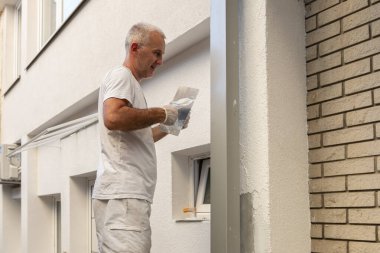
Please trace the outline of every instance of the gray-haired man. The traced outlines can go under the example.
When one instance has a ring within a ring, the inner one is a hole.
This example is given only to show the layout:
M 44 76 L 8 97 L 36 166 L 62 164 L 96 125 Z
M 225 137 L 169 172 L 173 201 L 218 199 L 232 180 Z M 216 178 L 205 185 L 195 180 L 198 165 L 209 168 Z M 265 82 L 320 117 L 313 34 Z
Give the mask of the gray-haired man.
M 162 65 L 162 57 L 165 51 L 165 36 L 159 28 L 149 24 L 139 23 L 131 28 L 126 39 L 126 48 L 127 54 L 123 65 L 108 72 L 100 88 L 98 105 L 99 117 L 99 129 L 101 148 L 100 161 L 93 195 L 94 201 L 93 203 L 100 253 L 149 253 L 151 248 L 150 207 L 154 193 L 156 182 L 156 157 L 154 143 L 164 137 L 166 133 L 160 131 L 159 127 L 150 127 L 156 123 L 173 124 L 178 116 L 177 109 L 169 105 L 158 108 L 147 108 L 145 98 L 139 83 L 140 79 L 152 77 L 157 66 Z

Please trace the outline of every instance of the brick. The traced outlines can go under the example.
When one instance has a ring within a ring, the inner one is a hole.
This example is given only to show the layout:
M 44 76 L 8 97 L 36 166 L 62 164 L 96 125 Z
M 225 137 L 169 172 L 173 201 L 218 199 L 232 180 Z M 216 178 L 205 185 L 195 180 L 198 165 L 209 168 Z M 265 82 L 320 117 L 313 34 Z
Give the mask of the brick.
M 319 110 L 319 106 L 318 104 L 316 105 L 308 106 L 307 109 L 307 117 L 308 121 L 310 119 L 314 119 L 319 117 L 320 115 Z
M 310 134 L 329 130 L 333 130 L 338 129 L 343 127 L 343 115 L 341 114 L 342 115 L 337 115 L 318 119 L 309 121 L 308 124 L 308 133 Z M 379 116 L 380 118 L 380 113 Z
M 343 26 L 343 30 L 346 31 L 348 30 L 356 27 L 374 20 L 380 17 L 380 5 L 376 4 L 378 5 L 373 5 L 368 8 L 365 9 L 350 15 L 342 19 Z
M 310 194 L 309 201 L 311 209 L 312 208 L 318 208 L 322 207 L 322 195 L 320 194 Z
M 380 89 L 375 89 L 374 92 L 374 102 L 375 104 L 379 104 L 380 102 Z
M 348 94 L 369 89 L 374 89 L 372 88 L 380 87 L 380 72 L 376 72 L 367 75 L 350 80 L 346 81 L 344 86 L 345 88 L 345 93 Z
M 312 209 L 310 212 L 311 222 L 314 223 L 346 223 L 346 210 L 344 209 Z
M 318 149 L 314 149 L 309 151 L 309 162 L 312 163 L 323 162 L 328 161 L 341 160 L 345 158 L 345 151 L 344 146 L 337 146 L 335 147 L 331 147 Z
M 321 147 L 321 135 L 319 134 L 314 134 L 316 135 L 312 135 L 308 136 L 309 149 L 310 148 L 314 148 Z
M 354 12 L 358 10 L 367 6 L 369 6 L 368 5 L 367 1 L 359 0 L 347 0 L 349 1 L 342 2 L 342 3 L 324 11 L 318 14 L 318 25 L 321 26 L 332 21 L 334 21 Z
M 367 25 L 343 34 L 330 39 L 320 43 L 319 48 L 320 55 L 325 55 L 334 51 L 342 49 L 360 42 L 369 39 L 369 28 Z
M 343 241 L 325 240 L 319 240 L 313 239 L 311 242 L 311 250 L 312 252 L 325 253 L 346 253 L 347 251 L 347 242 Z
M 375 205 L 375 196 L 374 192 L 344 192 L 342 193 L 329 193 L 324 195 L 324 206 L 327 207 L 331 208 L 332 207 L 336 208 L 341 207 L 374 207 Z
M 339 83 L 334 85 L 307 92 L 307 103 L 308 105 L 321 102 L 324 101 L 339 97 L 341 97 L 343 93 L 342 88 L 342 83 Z
M 322 225 L 317 224 L 313 224 L 311 225 L 311 229 L 310 233 L 312 238 L 322 238 Z
M 348 158 L 360 157 L 369 156 L 379 155 L 380 153 L 380 140 L 378 141 L 371 141 L 353 144 L 349 144 L 347 147 L 347 152 Z
M 368 157 L 370 158 L 365 158 L 349 159 L 342 161 L 333 162 L 325 163 L 324 166 L 324 176 L 330 176 L 345 175 L 354 174 L 369 173 L 374 172 L 374 158 L 372 157 Z
M 379 138 L 380 136 L 380 123 L 378 123 L 375 125 L 376 133 L 376 137 Z
M 323 103 L 322 106 L 322 115 L 324 116 L 342 112 L 350 111 L 351 110 L 366 107 L 372 105 L 372 95 L 370 91 L 366 92 L 353 95 L 347 96 L 327 102 Z
M 369 140 L 374 138 L 374 134 L 373 127 L 372 125 L 363 125 L 365 126 L 353 127 L 344 129 L 325 133 L 323 137 L 323 145 L 326 146 L 346 143 L 358 141 Z
M 306 19 L 305 24 L 305 31 L 308 32 L 312 30 L 316 29 L 316 16 L 312 16 L 312 17 Z
M 312 76 L 308 77 L 307 78 L 307 90 L 311 90 L 317 88 L 318 86 L 318 79 L 317 75 Z
M 375 70 L 379 70 L 380 68 L 380 54 L 376 55 L 373 57 L 373 69 Z
M 374 21 L 371 26 L 371 32 L 373 37 L 380 35 L 380 20 L 376 20 L 378 21 Z
M 362 175 L 356 175 L 348 176 L 348 178 L 347 185 L 349 190 L 371 190 L 380 189 L 380 174 L 364 174 Z
M 330 69 L 337 66 L 340 66 L 342 62 L 341 56 L 341 52 L 336 52 L 338 53 L 331 54 L 329 55 L 307 63 L 306 66 L 307 71 L 307 75 L 311 75 L 325 70 Z
M 312 45 L 329 38 L 339 34 L 340 32 L 340 22 L 338 21 L 333 23 L 313 31 L 306 34 L 306 46 L 308 46 Z
M 309 61 L 317 58 L 317 45 L 316 45 L 306 48 L 306 60 Z
M 322 171 L 321 164 L 309 164 L 309 178 L 317 178 L 322 176 Z
M 345 177 L 333 177 L 329 178 L 311 179 L 309 182 L 309 189 L 310 193 L 315 193 L 328 192 L 337 191 L 335 192 L 341 191 L 345 191 Z
M 356 225 L 325 225 L 325 238 L 351 240 L 373 241 L 376 241 L 376 227 L 374 226 Z
M 349 112 L 346 115 L 346 122 L 348 126 L 350 126 L 367 123 L 378 121 L 380 121 L 380 106 L 374 106 L 376 107 L 372 107 L 355 111 Z
M 336 82 L 355 77 L 360 75 L 365 74 L 370 72 L 370 59 L 365 59 L 360 61 L 359 61 L 349 64 L 330 70 L 321 73 L 320 76 L 320 83 L 323 87 L 324 86 L 328 84 Z
M 339 0 L 318 0 L 314 2 L 313 2 L 305 7 L 306 11 L 306 17 L 309 17 L 318 13 L 334 5 L 339 3 Z
M 380 252 L 380 243 L 362 242 L 358 242 L 350 241 L 349 244 L 350 253 L 371 253 Z
M 344 59 L 345 63 L 346 63 L 362 58 L 375 54 L 380 52 L 380 37 L 373 39 L 359 44 L 351 47 L 344 50 Z
M 378 208 L 373 208 L 371 209 L 349 209 L 349 223 L 364 224 L 380 224 L 380 209 Z

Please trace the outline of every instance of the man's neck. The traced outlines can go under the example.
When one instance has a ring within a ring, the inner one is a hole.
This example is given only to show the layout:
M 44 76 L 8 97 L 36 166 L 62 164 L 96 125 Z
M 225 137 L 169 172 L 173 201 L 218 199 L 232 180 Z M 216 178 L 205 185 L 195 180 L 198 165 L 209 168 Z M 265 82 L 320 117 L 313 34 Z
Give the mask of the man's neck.
M 141 78 L 138 76 L 137 72 L 131 63 L 128 59 L 129 58 L 126 58 L 123 63 L 123 66 L 129 69 L 137 81 L 140 82 Z

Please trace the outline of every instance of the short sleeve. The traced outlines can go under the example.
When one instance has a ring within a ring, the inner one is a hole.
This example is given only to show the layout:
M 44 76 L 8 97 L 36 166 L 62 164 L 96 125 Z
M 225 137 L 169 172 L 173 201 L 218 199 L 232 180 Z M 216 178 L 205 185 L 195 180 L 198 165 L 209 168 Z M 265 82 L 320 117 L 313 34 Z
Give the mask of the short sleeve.
M 133 106 L 134 96 L 134 87 L 131 81 L 130 74 L 129 72 L 125 71 L 119 69 L 110 73 L 106 78 L 105 82 L 104 83 L 105 88 L 104 91 L 103 102 L 107 99 L 113 97 L 113 98 L 124 99 L 128 100 Z

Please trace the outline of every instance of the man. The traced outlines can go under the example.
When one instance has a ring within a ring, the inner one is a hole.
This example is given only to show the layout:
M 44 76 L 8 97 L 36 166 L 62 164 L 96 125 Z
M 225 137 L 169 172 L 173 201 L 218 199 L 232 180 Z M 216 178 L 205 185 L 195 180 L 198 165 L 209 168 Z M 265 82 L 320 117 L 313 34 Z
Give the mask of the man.
M 165 51 L 165 36 L 160 29 L 150 24 L 138 23 L 131 28 L 127 36 L 125 45 L 127 54 L 122 66 L 112 70 L 107 74 L 100 88 L 98 105 L 99 117 L 99 129 L 101 148 L 101 157 L 93 193 L 94 200 L 93 205 L 100 253 L 150 253 L 151 241 L 150 218 L 150 207 L 153 197 L 156 181 L 156 157 L 154 143 L 164 137 L 166 133 L 160 131 L 158 126 L 152 128 L 151 126 L 157 123 L 173 125 L 179 115 L 177 109 L 169 105 L 159 108 L 147 108 L 145 98 L 139 83 L 143 78 L 151 77 L 158 66 L 162 64 L 162 57 Z

